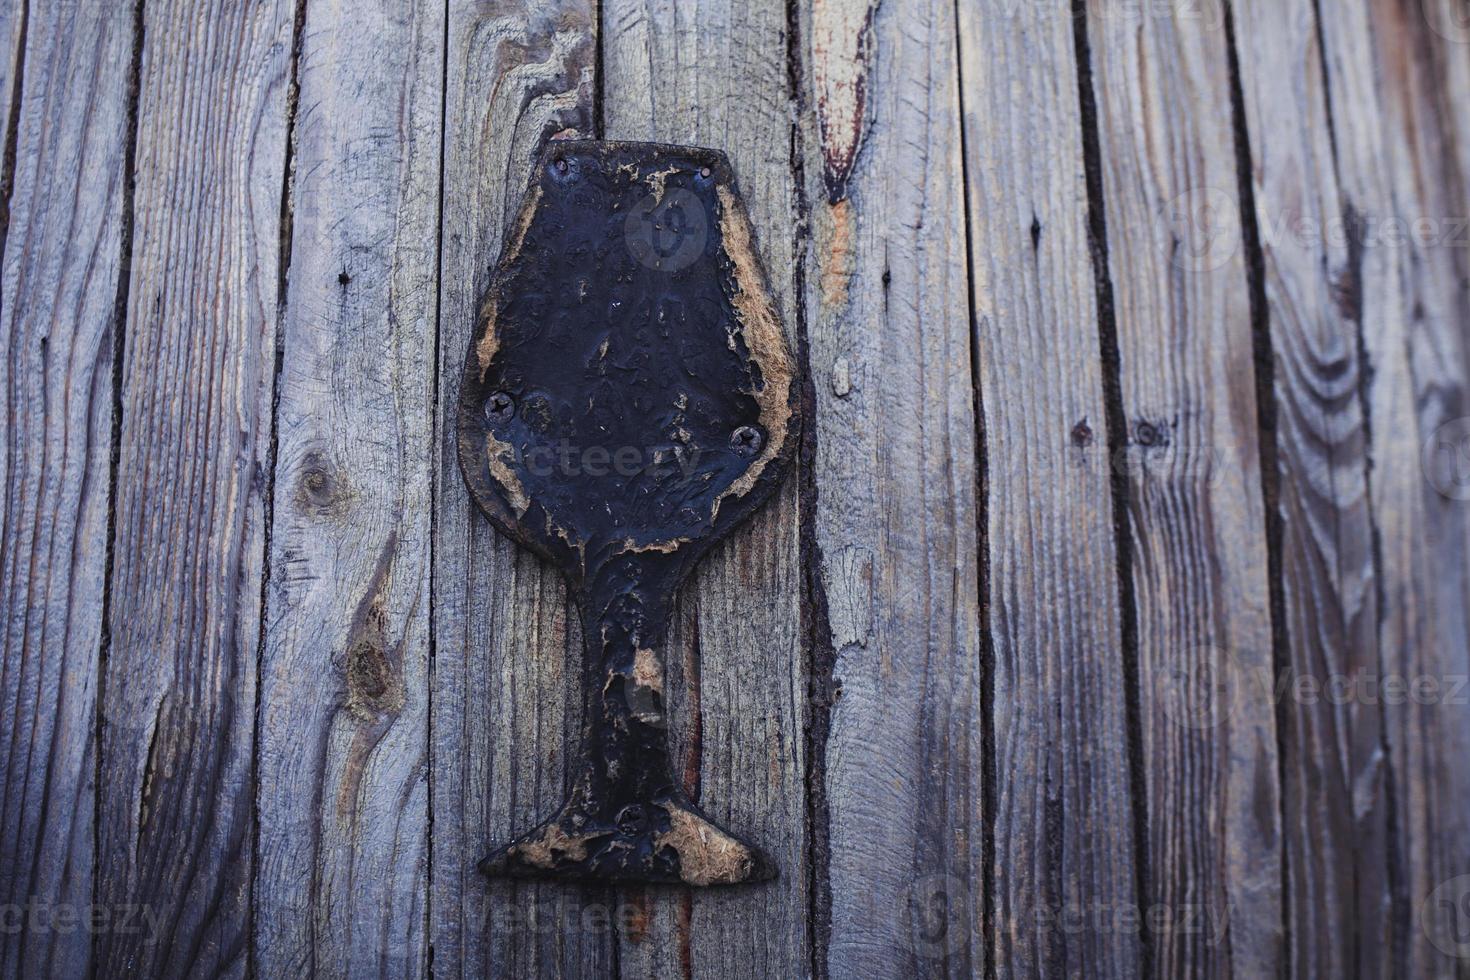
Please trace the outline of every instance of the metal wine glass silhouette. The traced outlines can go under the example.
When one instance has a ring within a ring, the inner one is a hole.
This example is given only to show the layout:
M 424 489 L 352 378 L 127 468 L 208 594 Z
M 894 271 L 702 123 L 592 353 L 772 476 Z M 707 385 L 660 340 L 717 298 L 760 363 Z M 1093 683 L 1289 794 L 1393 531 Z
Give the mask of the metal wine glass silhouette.
M 684 793 L 672 775 L 665 727 L 662 647 L 674 591 L 705 552 L 768 497 L 786 470 L 797 441 L 798 401 L 792 361 L 756 250 L 752 228 L 725 155 L 710 149 L 633 143 L 565 141 L 550 144 L 539 161 L 482 305 L 461 388 L 457 436 L 461 468 L 476 503 L 501 531 L 556 565 L 568 580 L 583 622 L 584 730 L 567 800 L 555 815 L 479 863 L 491 876 L 728 884 L 772 877 L 776 867 L 760 850 L 713 823 Z

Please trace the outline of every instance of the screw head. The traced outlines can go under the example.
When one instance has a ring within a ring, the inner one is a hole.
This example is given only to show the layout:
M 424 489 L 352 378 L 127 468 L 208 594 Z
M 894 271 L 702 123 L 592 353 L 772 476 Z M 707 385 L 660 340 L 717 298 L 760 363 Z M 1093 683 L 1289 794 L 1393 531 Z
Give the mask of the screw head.
M 699 174 L 702 178 L 708 179 L 710 177 L 712 172 L 710 167 L 706 166 L 700 169 Z
M 740 426 L 733 431 L 730 440 L 732 448 L 741 456 L 752 456 L 759 452 L 764 442 L 764 435 L 759 429 L 753 426 Z
M 484 411 L 486 419 L 493 423 L 502 423 L 508 421 L 514 416 L 515 408 L 514 399 L 507 393 L 503 391 L 495 391 L 485 401 Z
M 645 830 L 647 825 L 647 816 L 642 806 L 634 803 L 623 808 L 617 816 L 617 824 L 620 832 L 628 836 L 634 836 Z
M 569 165 L 566 159 L 559 156 L 554 162 L 554 167 L 559 174 L 563 174 L 568 173 Z

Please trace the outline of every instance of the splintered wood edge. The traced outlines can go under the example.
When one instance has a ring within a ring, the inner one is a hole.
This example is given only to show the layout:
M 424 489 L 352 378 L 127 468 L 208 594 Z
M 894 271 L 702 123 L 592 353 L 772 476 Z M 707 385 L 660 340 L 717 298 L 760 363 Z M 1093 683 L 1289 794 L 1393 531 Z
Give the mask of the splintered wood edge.
M 740 323 L 751 362 L 758 366 L 762 375 L 760 387 L 753 393 L 759 406 L 759 419 L 767 434 L 763 451 L 745 472 L 713 502 L 711 524 L 715 522 L 722 501 L 727 497 L 743 497 L 749 493 L 767 466 L 783 454 L 794 414 L 791 402 L 794 367 L 778 317 L 772 305 L 761 263 L 755 247 L 753 230 L 749 218 L 731 190 L 722 183 L 716 189 L 721 210 L 720 223 L 723 245 L 733 264 L 736 289 L 731 301 Z
M 479 378 L 482 384 L 499 346 L 498 325 L 499 300 L 505 272 L 519 255 L 542 196 L 541 184 L 533 177 L 512 230 L 496 267 L 496 274 L 479 312 L 480 335 L 476 345 L 476 354 L 480 369 Z M 541 165 L 538 161 L 538 172 Z

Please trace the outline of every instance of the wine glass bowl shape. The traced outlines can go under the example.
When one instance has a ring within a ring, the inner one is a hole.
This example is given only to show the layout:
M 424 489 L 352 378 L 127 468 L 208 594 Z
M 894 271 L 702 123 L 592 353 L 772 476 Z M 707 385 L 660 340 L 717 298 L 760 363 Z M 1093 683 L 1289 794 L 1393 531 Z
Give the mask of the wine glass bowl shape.
M 479 863 L 491 876 L 727 884 L 770 878 L 776 867 L 759 849 L 714 824 L 682 791 L 670 767 L 664 709 L 662 648 L 674 592 L 704 553 L 767 498 L 785 473 L 797 444 L 799 417 L 794 367 L 755 247 L 753 231 L 725 155 L 715 150 L 637 143 L 557 140 L 543 151 L 485 297 L 465 366 L 456 428 L 460 464 L 475 502 L 500 530 L 558 567 L 568 581 L 583 624 L 584 727 L 567 800 L 556 814 Z

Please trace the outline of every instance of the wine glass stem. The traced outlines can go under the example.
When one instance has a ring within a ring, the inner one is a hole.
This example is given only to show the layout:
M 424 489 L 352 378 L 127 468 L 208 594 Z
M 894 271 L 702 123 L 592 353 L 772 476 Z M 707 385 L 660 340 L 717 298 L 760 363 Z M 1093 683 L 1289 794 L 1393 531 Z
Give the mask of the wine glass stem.
M 574 797 L 593 819 L 618 820 L 629 806 L 651 804 L 670 798 L 676 791 L 670 767 L 664 694 L 663 638 L 666 631 L 667 603 L 629 592 L 606 604 L 587 602 L 583 606 L 584 640 L 584 701 L 583 774 L 573 790 Z

